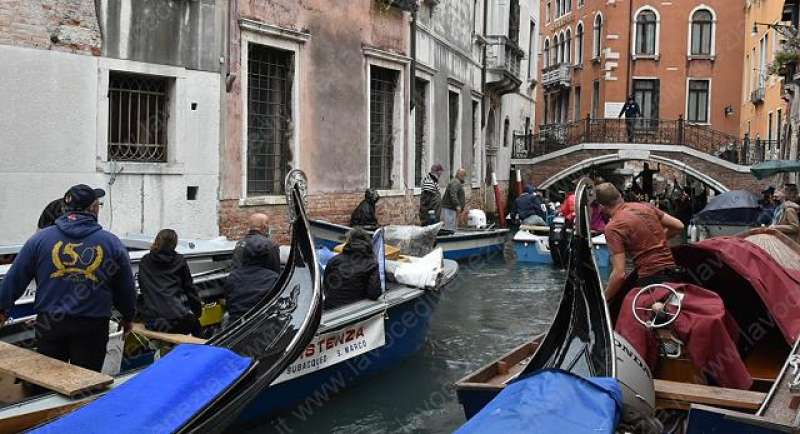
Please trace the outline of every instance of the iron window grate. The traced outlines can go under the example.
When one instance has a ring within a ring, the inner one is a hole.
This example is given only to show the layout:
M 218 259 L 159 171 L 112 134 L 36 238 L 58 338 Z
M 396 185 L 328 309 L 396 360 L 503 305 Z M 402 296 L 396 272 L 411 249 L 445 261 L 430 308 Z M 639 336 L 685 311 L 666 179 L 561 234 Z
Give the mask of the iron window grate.
M 385 189 L 391 189 L 392 185 L 391 177 L 394 152 L 393 144 L 394 128 L 394 104 L 398 73 L 392 70 L 373 66 L 371 70 L 370 89 L 370 188 Z
M 108 160 L 146 162 L 167 162 L 169 113 L 169 78 L 117 72 L 111 72 L 109 79 L 109 129 Z
M 292 134 L 292 114 L 291 110 L 293 71 L 293 52 L 255 44 L 250 44 L 248 48 L 248 67 L 247 92 L 248 111 L 247 134 L 248 147 L 247 164 L 247 195 L 275 195 L 284 193 L 284 179 L 288 171 L 291 158 L 289 145 Z

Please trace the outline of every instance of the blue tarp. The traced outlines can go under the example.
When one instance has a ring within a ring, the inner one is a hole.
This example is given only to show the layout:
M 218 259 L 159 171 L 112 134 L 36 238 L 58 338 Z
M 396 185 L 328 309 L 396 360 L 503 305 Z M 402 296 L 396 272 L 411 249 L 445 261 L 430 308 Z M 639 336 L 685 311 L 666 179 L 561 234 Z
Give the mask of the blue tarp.
M 326 247 L 324 247 L 317 250 L 317 254 L 318 262 L 322 272 L 326 268 L 327 264 L 332 258 L 336 256 L 336 254 Z
M 165 356 L 130 380 L 89 404 L 49 424 L 34 430 L 35 433 L 98 434 L 172 433 L 182 426 L 240 378 L 248 369 L 252 362 L 250 358 L 242 357 L 227 349 L 212 346 L 183 344 L 176 347 Z
M 758 197 L 749 191 L 737 190 L 723 193 L 712 198 L 705 208 L 694 216 L 694 224 L 740 225 L 753 226 L 761 213 L 761 207 L 758 201 Z
M 586 379 L 562 370 L 542 370 L 509 385 L 494 398 L 490 403 L 458 430 L 455 434 L 514 434 L 518 433 L 533 434 L 613 434 L 622 410 L 622 392 L 617 380 L 612 378 L 600 378 Z

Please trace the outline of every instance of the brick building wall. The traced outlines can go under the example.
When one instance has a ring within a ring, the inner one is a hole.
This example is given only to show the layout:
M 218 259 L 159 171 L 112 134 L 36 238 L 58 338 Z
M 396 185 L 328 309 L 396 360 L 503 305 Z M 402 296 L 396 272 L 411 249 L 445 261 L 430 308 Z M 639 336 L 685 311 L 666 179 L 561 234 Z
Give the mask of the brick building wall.
M 95 0 L 3 0 L 0 4 L 0 45 L 4 45 L 100 55 L 102 47 L 102 38 L 97 17 Z
M 594 84 L 599 84 L 598 105 L 594 118 L 604 118 L 606 103 L 623 103 L 632 90 L 634 80 L 659 80 L 659 100 L 657 118 L 668 119 L 687 118 L 688 78 L 710 79 L 710 107 L 708 124 L 714 129 L 733 135 L 739 134 L 739 110 L 742 100 L 742 57 L 745 35 L 751 31 L 745 25 L 744 1 L 732 0 L 698 0 L 665 2 L 649 0 L 633 0 L 626 2 L 603 0 L 542 0 L 542 39 L 549 42 L 551 55 L 556 38 L 568 32 L 572 37 L 568 46 L 571 77 L 568 86 L 548 87 L 544 82 L 537 103 L 537 119 L 539 124 L 565 122 L 592 114 Z M 713 15 L 712 56 L 689 56 L 690 15 L 700 7 L 709 10 Z M 633 55 L 632 35 L 637 32 L 634 23 L 636 12 L 645 9 L 654 10 L 658 17 L 654 56 Z M 601 54 L 594 59 L 594 23 L 598 16 L 602 16 Z M 555 4 L 571 1 L 572 11 L 559 17 L 553 12 Z M 583 58 L 577 59 L 577 29 L 580 22 L 583 26 Z M 540 62 L 544 69 L 553 65 L 552 60 Z M 619 106 L 608 115 L 616 119 Z M 557 108 L 560 100 L 563 109 Z M 576 96 L 580 87 L 580 99 Z

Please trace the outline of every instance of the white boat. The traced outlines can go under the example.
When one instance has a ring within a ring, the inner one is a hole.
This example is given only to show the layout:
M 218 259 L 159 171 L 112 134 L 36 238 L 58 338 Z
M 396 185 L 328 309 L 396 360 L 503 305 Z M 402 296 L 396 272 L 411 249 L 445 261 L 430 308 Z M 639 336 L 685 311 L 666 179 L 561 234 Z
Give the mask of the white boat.
M 550 249 L 549 238 L 550 231 L 549 227 L 543 226 L 536 226 L 522 225 L 514 236 L 513 239 L 514 248 L 518 262 L 526 263 L 545 264 L 552 264 L 553 260 Z

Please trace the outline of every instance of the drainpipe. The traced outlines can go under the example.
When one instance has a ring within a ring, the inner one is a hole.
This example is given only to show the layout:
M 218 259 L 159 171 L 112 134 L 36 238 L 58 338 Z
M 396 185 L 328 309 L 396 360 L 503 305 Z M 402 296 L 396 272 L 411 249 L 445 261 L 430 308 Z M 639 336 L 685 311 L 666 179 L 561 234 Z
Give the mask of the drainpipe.
M 412 0 L 410 30 L 410 58 L 411 56 L 409 84 L 410 94 L 410 109 L 412 112 L 415 108 L 415 95 L 416 55 L 417 16 L 418 8 L 416 0 Z
M 632 60 L 632 54 L 633 54 L 631 49 L 633 33 L 633 0 L 629 0 L 629 5 L 628 35 L 627 44 L 627 56 L 626 85 L 626 89 L 625 100 L 631 94 L 632 90 L 631 76 Z
M 235 23 L 238 23 L 238 0 L 229 0 L 228 5 L 228 18 L 226 28 L 226 50 L 225 73 L 225 79 L 226 91 L 230 92 L 235 81 L 236 76 L 231 73 L 232 40 L 233 27 Z
M 483 130 L 486 126 L 487 100 L 487 92 L 486 88 L 487 80 L 486 66 L 487 58 L 487 44 L 485 39 L 487 35 L 488 21 L 488 0 L 484 0 L 483 5 L 483 28 L 482 28 L 484 40 L 482 52 L 482 66 L 481 71 L 482 89 L 482 102 L 481 125 Z

